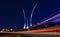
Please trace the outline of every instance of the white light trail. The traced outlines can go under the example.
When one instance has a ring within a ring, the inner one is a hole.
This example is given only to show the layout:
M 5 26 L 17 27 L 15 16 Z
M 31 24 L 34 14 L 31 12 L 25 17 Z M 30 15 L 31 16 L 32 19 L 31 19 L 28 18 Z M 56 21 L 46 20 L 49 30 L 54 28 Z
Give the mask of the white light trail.
M 52 17 L 40 23 L 41 24 L 43 24 L 44 23 L 57 17 L 60 16 L 60 14 L 57 15 Z
M 60 19 L 56 19 L 58 20 L 54 20 L 51 22 L 60 22 Z

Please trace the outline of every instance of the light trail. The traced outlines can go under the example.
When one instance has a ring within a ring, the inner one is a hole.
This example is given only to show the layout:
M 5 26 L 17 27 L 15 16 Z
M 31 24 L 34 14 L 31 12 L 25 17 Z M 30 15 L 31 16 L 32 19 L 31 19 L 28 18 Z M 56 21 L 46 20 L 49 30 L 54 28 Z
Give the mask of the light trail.
M 23 32 L 27 32 L 25 33 L 29 32 L 27 33 L 32 32 L 51 32 L 56 31 L 60 31 L 60 25 L 56 26 L 45 28 L 33 30 L 27 31 L 20 31 Z
M 60 19 L 56 20 L 51 21 L 53 22 L 60 22 Z
M 57 15 L 52 17 L 40 23 L 41 24 L 45 23 L 46 22 L 55 18 L 58 16 L 60 16 L 60 14 Z
M 59 11 L 53 13 L 47 17 L 45 19 L 41 20 L 41 22 L 55 15 L 60 13 L 60 9 Z
M 36 3 L 32 10 L 30 17 L 30 26 L 32 26 L 32 17 L 34 10 L 35 10 L 38 3 Z

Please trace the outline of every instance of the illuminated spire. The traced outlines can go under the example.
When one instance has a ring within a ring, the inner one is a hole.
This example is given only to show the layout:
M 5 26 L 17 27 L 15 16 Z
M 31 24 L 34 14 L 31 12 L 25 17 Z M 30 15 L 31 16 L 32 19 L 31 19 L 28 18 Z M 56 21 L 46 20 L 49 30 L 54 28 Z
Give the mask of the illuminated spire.
M 28 22 L 28 18 L 26 18 L 25 11 L 23 8 L 22 9 L 24 16 L 24 27 L 22 28 L 27 29 L 29 29 Z M 32 26 L 32 17 L 34 10 L 35 10 L 38 3 L 36 3 L 32 10 L 30 17 L 30 26 Z
M 28 18 L 27 21 L 27 25 L 26 29 L 28 29 L 29 28 L 28 23 Z
M 23 29 L 26 29 L 26 17 L 24 9 L 22 7 L 22 9 L 24 16 L 24 25 Z
M 34 10 L 35 10 L 38 3 L 36 3 L 32 10 L 30 17 L 30 26 L 32 26 L 32 17 Z
M 23 29 L 26 29 L 26 25 L 24 25 Z

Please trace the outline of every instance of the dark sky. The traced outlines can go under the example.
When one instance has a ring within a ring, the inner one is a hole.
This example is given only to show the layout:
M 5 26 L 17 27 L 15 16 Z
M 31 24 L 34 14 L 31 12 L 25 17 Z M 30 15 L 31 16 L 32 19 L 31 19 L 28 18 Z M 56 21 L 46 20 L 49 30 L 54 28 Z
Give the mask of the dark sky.
M 2 28 L 6 28 L 11 29 L 9 28 L 17 29 L 21 27 L 22 25 L 23 27 L 24 21 L 23 15 L 22 8 L 24 8 L 26 12 L 26 16 L 28 17 L 28 21 L 33 7 L 37 2 L 38 4 L 34 12 L 33 17 L 33 24 L 37 23 L 38 22 L 39 22 L 52 14 L 53 14 L 58 11 L 60 10 L 60 0 L 0 0 L 0 30 Z

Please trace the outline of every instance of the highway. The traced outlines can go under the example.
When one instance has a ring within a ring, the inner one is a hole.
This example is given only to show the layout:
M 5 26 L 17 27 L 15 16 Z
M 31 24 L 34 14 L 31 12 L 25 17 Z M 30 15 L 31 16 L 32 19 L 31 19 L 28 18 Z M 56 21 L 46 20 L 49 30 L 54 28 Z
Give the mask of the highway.
M 13 32 L 15 31 L 12 32 L 0 31 L 0 37 L 14 37 L 12 36 L 17 37 L 60 37 L 60 25 L 55 26 L 49 27 L 39 29 L 33 30 L 27 30 L 19 31 Z

